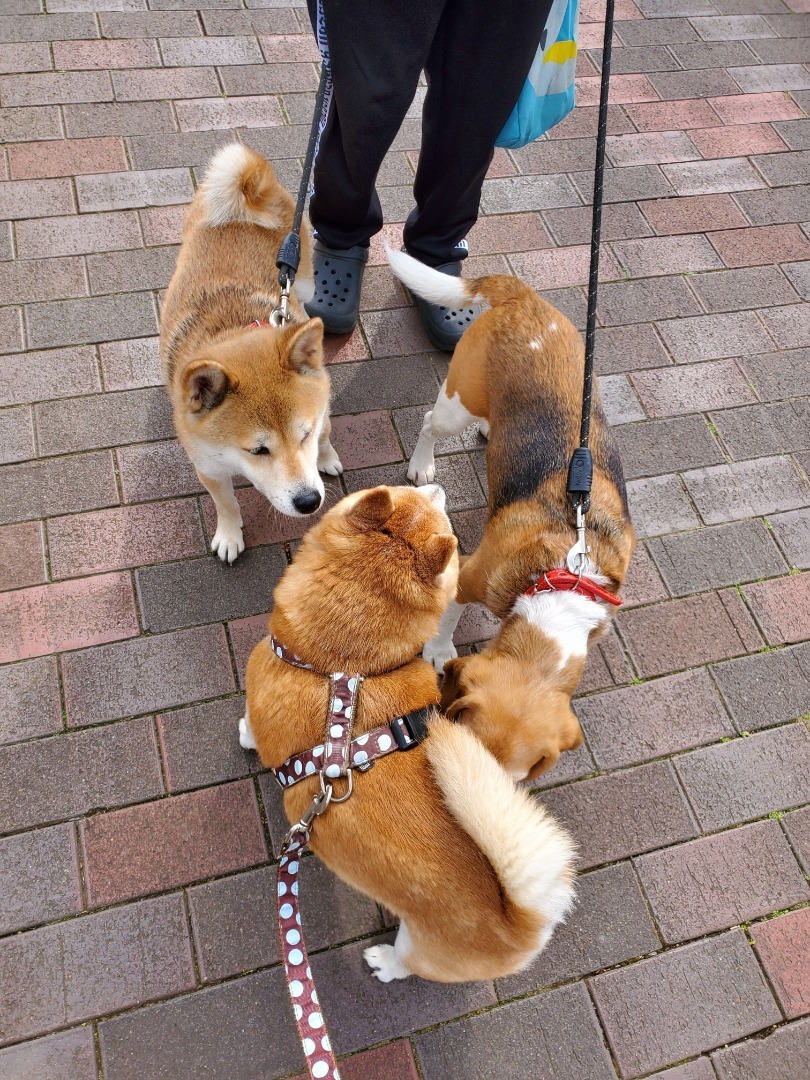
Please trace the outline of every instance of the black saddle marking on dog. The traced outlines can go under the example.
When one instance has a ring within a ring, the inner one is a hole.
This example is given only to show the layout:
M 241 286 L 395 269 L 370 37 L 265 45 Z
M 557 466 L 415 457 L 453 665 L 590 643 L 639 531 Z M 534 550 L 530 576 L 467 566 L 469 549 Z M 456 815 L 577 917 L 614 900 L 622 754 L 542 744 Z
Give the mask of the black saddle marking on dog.
M 493 515 L 506 506 L 534 496 L 540 483 L 549 476 L 566 469 L 570 455 L 571 433 L 570 420 L 558 401 L 539 392 L 530 394 L 523 392 L 518 400 L 510 394 L 502 415 L 494 418 L 493 429 L 487 454 L 490 511 Z

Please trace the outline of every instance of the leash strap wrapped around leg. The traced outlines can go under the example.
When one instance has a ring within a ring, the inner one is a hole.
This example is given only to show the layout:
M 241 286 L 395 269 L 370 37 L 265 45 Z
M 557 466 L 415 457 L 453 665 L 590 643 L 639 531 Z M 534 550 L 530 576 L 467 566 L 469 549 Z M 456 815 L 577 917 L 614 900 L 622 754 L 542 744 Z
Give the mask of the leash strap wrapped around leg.
M 340 1073 L 332 1049 L 315 986 L 303 937 L 298 899 L 300 858 L 309 841 L 309 832 L 304 830 L 293 833 L 279 864 L 278 873 L 278 919 L 281 949 L 289 993 L 310 1077 L 314 1080 L 340 1080 Z

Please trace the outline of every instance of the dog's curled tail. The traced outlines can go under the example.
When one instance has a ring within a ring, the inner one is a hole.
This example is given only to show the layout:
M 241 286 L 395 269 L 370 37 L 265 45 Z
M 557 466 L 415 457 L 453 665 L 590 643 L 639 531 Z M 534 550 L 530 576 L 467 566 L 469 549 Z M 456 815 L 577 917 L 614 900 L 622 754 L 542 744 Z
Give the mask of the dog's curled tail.
M 201 191 L 207 223 L 213 227 L 235 222 L 253 223 L 269 229 L 279 228 L 291 213 L 285 214 L 285 202 L 291 198 L 278 183 L 272 166 L 261 154 L 239 143 L 232 143 L 218 151 L 209 165 Z
M 428 759 L 446 805 L 454 817 L 489 860 L 514 911 L 517 935 L 524 940 L 518 945 L 531 954 L 544 947 L 557 924 L 564 919 L 574 900 L 573 867 L 575 847 L 572 839 L 528 793 L 518 787 L 473 733 L 463 726 L 436 716 L 430 725 L 430 737 L 425 744 Z
M 394 250 L 386 245 L 386 254 L 394 274 L 410 291 L 432 303 L 455 308 L 473 302 L 487 302 L 493 306 L 527 296 L 536 297 L 535 291 L 519 279 L 508 275 L 494 275 L 472 279 L 451 276 L 440 272 L 418 261 L 404 252 Z

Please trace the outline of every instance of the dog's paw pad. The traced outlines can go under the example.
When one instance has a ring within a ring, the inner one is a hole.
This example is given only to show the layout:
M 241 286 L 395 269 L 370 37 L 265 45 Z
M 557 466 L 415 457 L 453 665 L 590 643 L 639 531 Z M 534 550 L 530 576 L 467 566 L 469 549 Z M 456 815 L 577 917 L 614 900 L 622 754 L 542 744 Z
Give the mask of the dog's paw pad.
M 319 472 L 334 476 L 339 475 L 345 470 L 334 448 L 329 443 L 326 448 L 319 453 L 317 465 Z
M 392 945 L 385 944 L 364 949 L 364 959 L 371 969 L 373 974 L 382 982 L 386 983 L 396 979 L 405 977 L 409 974 L 403 966 Z
M 219 524 L 211 543 L 212 552 L 217 555 L 224 562 L 232 564 L 235 560 L 245 549 L 241 522 L 239 526 L 226 528 Z
M 248 750 L 256 750 L 256 743 L 248 721 L 247 717 L 242 717 L 239 721 L 238 727 L 239 735 L 239 742 L 241 747 Z

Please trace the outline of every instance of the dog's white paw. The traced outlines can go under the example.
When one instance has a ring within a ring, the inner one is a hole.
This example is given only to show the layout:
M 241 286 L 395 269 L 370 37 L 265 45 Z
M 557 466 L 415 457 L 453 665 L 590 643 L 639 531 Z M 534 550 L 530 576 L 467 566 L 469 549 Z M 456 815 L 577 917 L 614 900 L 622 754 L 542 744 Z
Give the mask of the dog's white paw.
M 219 522 L 211 543 L 212 552 L 217 555 L 224 562 L 232 564 L 239 554 L 243 553 L 245 546 L 241 521 L 237 524 L 224 524 Z
M 317 463 L 318 471 L 333 476 L 339 475 L 345 470 L 336 452 L 331 443 L 327 443 L 326 447 L 320 450 Z
M 417 486 L 423 486 L 435 482 L 435 461 L 431 455 L 430 461 L 418 460 L 415 455 L 410 461 L 407 474 L 408 478 Z
M 432 664 L 437 674 L 441 674 L 447 661 L 456 658 L 458 654 L 452 640 L 447 640 L 440 638 L 435 638 L 424 645 L 422 655 L 423 659 Z
M 238 728 L 239 734 L 239 742 L 241 747 L 248 750 L 255 750 L 257 747 L 247 716 L 239 720 Z
M 480 419 L 478 422 L 478 428 L 480 435 L 486 439 L 490 438 L 489 437 L 490 431 L 490 426 L 489 422 L 485 419 Z
M 363 955 L 372 972 L 381 982 L 386 983 L 394 980 L 408 977 L 410 973 L 404 967 L 396 953 L 394 946 L 386 944 L 366 948 Z

